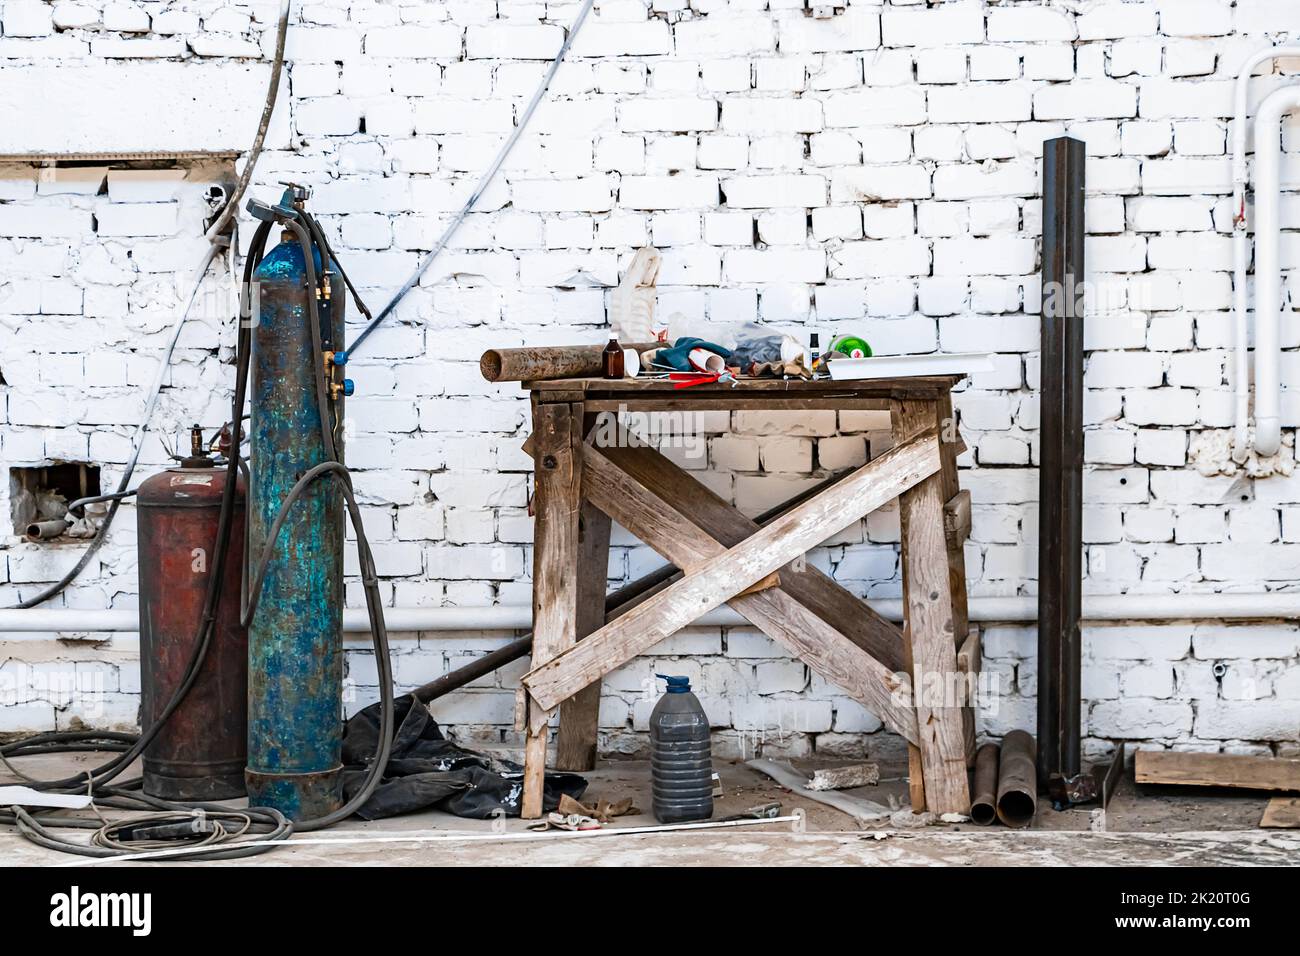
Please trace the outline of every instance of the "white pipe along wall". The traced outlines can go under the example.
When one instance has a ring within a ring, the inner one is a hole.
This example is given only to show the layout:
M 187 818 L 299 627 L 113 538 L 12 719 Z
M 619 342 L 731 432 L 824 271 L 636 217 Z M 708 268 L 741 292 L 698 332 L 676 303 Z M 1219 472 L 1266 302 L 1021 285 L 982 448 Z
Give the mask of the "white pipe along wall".
M 1211 593 L 1170 595 L 1102 595 L 1084 598 L 1082 620 L 1096 622 L 1191 620 L 1201 618 L 1228 620 L 1300 620 L 1300 593 Z M 524 605 L 502 605 L 476 608 L 389 608 L 384 615 L 391 633 L 527 630 L 531 627 L 531 607 Z M 138 612 L 127 609 L 26 609 L 0 611 L 0 633 L 27 635 L 35 641 L 49 634 L 136 632 L 139 628 Z M 969 600 L 970 620 L 985 624 L 1033 622 L 1037 619 L 1037 600 L 1033 597 L 988 597 Z M 741 614 L 724 607 L 703 615 L 691 626 L 744 627 L 750 624 Z M 344 611 L 343 628 L 349 634 L 369 633 L 369 622 L 364 609 L 349 608 Z M 902 621 L 901 600 L 870 601 L 872 608 L 891 621 Z
M 1236 81 L 1233 135 L 1234 227 L 1234 417 L 1233 459 L 1241 463 L 1250 452 L 1249 431 L 1250 372 L 1249 365 L 1249 303 L 1248 280 L 1250 253 L 1246 206 L 1249 172 L 1247 153 L 1250 127 L 1248 119 L 1250 85 L 1255 70 L 1265 63 L 1272 65 L 1283 59 L 1300 56 L 1300 46 L 1282 46 L 1261 51 L 1251 56 L 1243 65 Z M 1257 304 L 1256 323 L 1256 452 L 1261 455 L 1275 454 L 1280 444 L 1280 424 L 1277 416 L 1278 398 L 1260 387 L 1260 317 Z M 1256 202 L 1257 217 L 1269 215 L 1276 221 L 1279 189 L 1269 192 L 1257 187 Z M 1271 393 L 1278 391 L 1275 323 L 1273 343 L 1269 348 L 1272 364 L 1262 371 L 1272 379 Z M 1270 413 L 1271 421 L 1261 421 L 1260 410 L 1261 397 Z M 1257 159 L 1261 137 L 1256 129 Z M 1262 107 L 1255 126 L 1266 116 Z M 1261 277 L 1257 250 L 1256 277 Z M 1256 230 L 1257 242 L 1261 232 L 1257 222 Z
M 1256 178 L 1255 381 L 1255 451 L 1262 456 L 1275 455 L 1281 444 L 1280 408 L 1280 378 L 1281 262 L 1280 251 L 1281 157 L 1281 126 L 1283 117 L 1300 106 L 1300 86 L 1290 86 L 1279 90 L 1269 96 L 1260 107 L 1255 124 Z

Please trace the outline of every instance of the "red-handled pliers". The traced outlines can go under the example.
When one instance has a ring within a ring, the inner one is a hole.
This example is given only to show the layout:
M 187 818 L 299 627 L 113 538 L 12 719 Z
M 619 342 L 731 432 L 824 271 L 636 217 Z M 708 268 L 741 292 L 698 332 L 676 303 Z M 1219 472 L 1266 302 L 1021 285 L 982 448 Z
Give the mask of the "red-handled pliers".
M 728 371 L 717 373 L 677 372 L 669 374 L 669 379 L 674 382 L 674 389 L 690 388 L 697 385 L 724 382 L 730 382 L 734 388 L 736 381 L 734 376 Z

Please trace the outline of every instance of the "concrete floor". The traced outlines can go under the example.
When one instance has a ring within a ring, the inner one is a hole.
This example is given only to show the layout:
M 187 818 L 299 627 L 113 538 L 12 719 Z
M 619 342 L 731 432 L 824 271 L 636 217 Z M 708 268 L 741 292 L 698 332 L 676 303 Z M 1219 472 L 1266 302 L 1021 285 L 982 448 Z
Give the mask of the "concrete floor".
M 798 807 L 806 811 L 805 832 L 797 833 L 789 822 L 726 829 L 595 836 L 529 832 L 522 820 L 508 820 L 502 833 L 489 821 L 466 820 L 435 811 L 370 823 L 357 822 L 301 837 L 264 855 L 234 865 L 308 866 L 315 865 L 649 865 L 900 865 L 904 866 L 1041 865 L 1113 866 L 1128 865 L 1300 865 L 1300 831 L 1260 830 L 1257 825 L 1267 800 L 1263 795 L 1166 788 L 1136 788 L 1129 775 L 1112 801 L 1103 824 L 1097 812 L 1083 809 L 1057 813 L 1042 801 L 1033 829 L 1018 831 L 961 824 L 902 829 L 889 826 L 857 831 L 850 817 L 784 789 L 741 764 L 719 765 L 725 793 L 715 805 L 715 819 L 772 801 L 781 802 L 783 815 Z M 643 812 L 649 805 L 649 768 L 646 762 L 610 761 L 590 774 L 586 800 L 633 798 Z M 89 861 L 36 847 L 9 828 L 0 828 L 0 862 L 9 865 L 86 865 Z M 900 767 L 883 765 L 881 785 L 848 792 L 876 802 L 906 804 L 906 783 Z M 22 769 L 37 776 L 61 776 L 77 770 L 83 758 L 62 756 L 24 759 Z M 646 812 L 617 819 L 607 830 L 657 825 L 652 816 Z M 804 771 L 835 762 L 794 761 Z

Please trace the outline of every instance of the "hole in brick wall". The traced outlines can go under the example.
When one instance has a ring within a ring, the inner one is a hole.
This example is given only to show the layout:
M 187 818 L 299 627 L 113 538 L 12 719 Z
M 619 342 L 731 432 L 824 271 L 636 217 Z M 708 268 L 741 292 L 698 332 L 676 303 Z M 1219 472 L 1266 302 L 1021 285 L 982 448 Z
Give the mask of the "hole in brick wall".
M 70 529 L 76 534 L 76 522 L 67 512 L 67 506 L 78 498 L 100 495 L 100 466 L 81 462 L 61 462 L 43 466 L 10 468 L 11 515 L 15 534 L 26 536 L 31 540 L 51 540 L 66 537 Z

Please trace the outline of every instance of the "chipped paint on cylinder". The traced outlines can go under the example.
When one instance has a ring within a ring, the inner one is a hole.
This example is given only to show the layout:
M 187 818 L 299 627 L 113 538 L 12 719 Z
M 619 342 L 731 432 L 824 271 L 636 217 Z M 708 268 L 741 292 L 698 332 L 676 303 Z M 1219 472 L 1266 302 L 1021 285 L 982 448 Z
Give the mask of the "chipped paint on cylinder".
M 142 728 L 152 728 L 183 679 L 193 657 L 208 590 L 227 475 L 225 467 L 179 467 L 151 477 L 140 485 L 137 498 Z M 240 622 L 240 585 L 244 551 L 245 491 L 242 479 L 238 483 L 231 518 L 231 535 L 214 625 L 205 659 L 194 684 L 143 753 L 143 791 L 150 796 L 173 800 L 210 801 L 244 796 L 246 751 L 245 698 L 248 659 L 246 633 Z
M 246 775 L 250 805 L 272 806 L 294 820 L 323 816 L 342 805 L 341 741 L 342 641 L 344 510 L 337 483 L 327 478 L 318 481 L 294 505 L 275 543 L 258 607 L 249 629 L 248 764 Z M 313 350 L 303 251 L 292 236 L 266 255 L 257 270 L 258 324 L 252 333 L 249 520 L 251 561 L 256 561 L 279 509 L 297 480 L 308 470 L 326 459 L 316 398 L 315 363 L 324 360 Z M 324 336 L 340 344 L 343 332 L 343 290 L 335 268 L 329 300 L 320 303 Z M 341 404 L 333 403 L 336 448 L 342 455 Z

